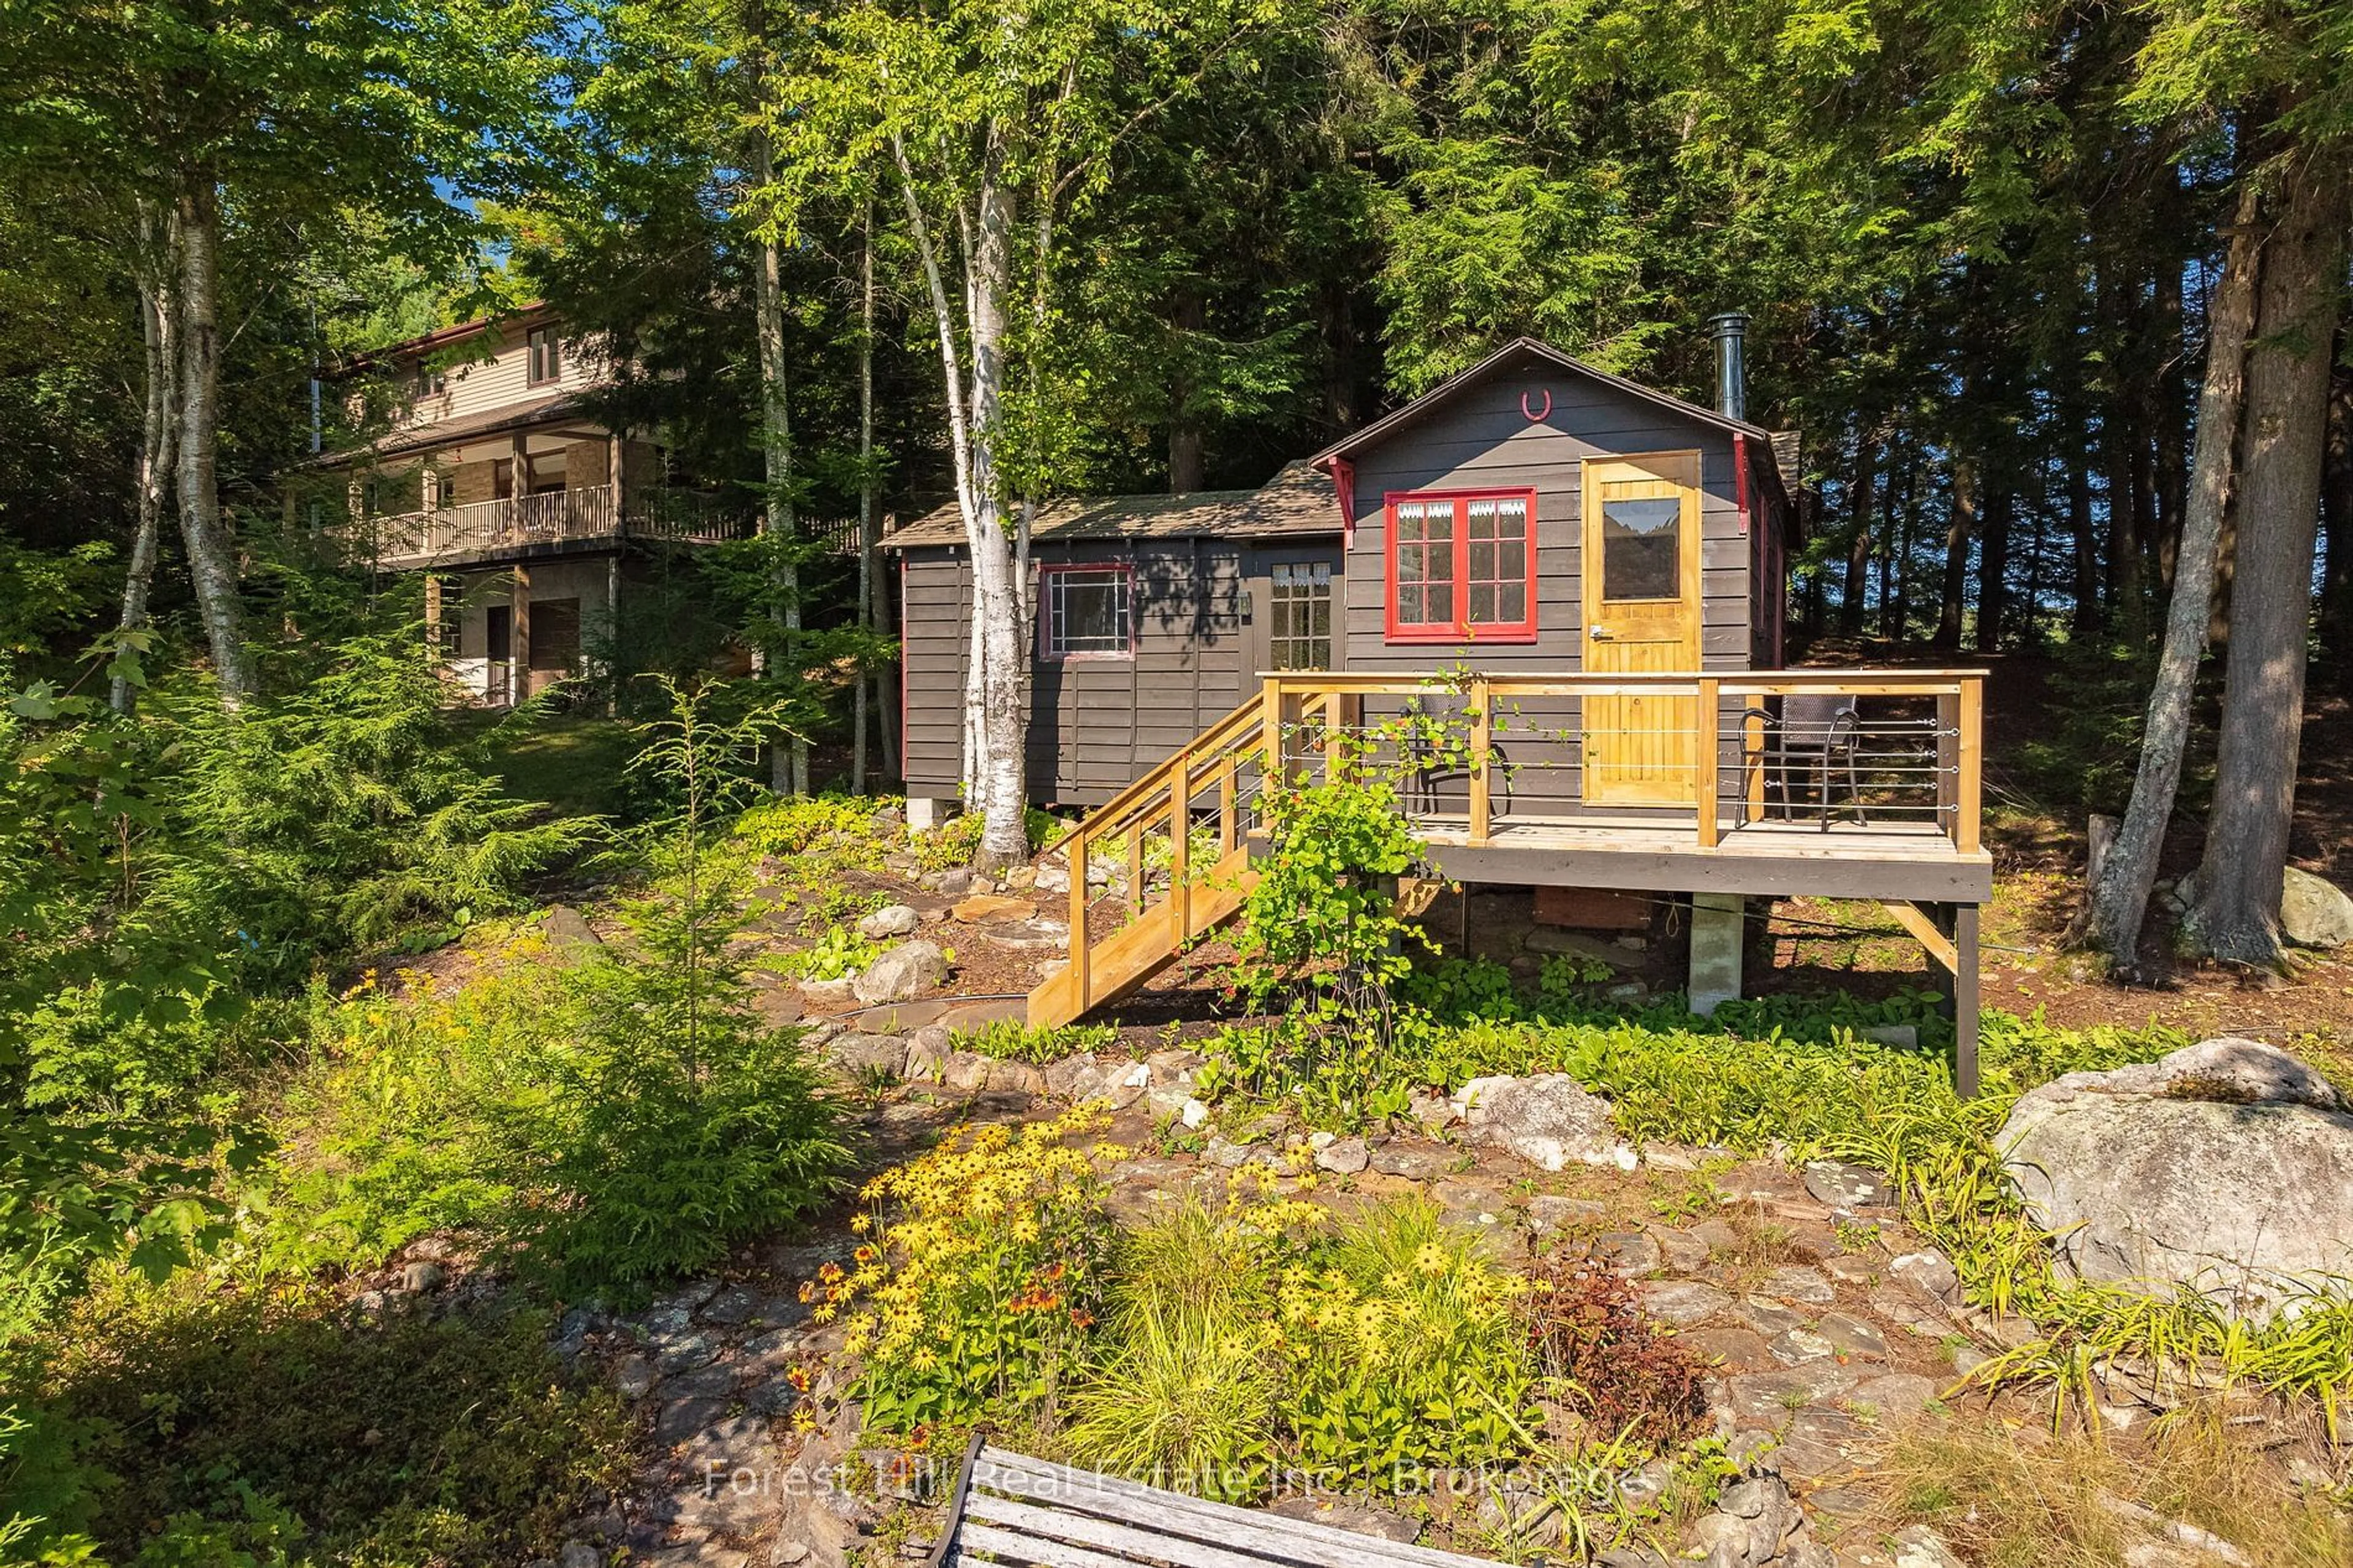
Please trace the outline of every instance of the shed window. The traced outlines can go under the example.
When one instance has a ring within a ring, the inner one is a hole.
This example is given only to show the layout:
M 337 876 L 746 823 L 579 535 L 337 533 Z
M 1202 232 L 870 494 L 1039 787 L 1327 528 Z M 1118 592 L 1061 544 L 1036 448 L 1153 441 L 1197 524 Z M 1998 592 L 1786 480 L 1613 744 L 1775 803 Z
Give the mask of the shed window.
M 1392 640 L 1456 641 L 1476 638 L 1533 640 L 1535 635 L 1534 493 L 1524 491 L 1392 496 L 1388 507 L 1388 636 Z
M 529 384 L 535 385 L 556 382 L 562 374 L 560 337 L 553 325 L 532 329 L 527 335 Z
M 1276 670 L 1325 670 L 1331 668 L 1332 639 L 1333 569 L 1329 562 L 1278 563 L 1271 565 L 1271 605 L 1270 658 Z
M 1125 657 L 1134 651 L 1132 575 L 1124 566 L 1050 568 L 1044 570 L 1044 614 L 1041 633 L 1044 655 L 1053 658 Z

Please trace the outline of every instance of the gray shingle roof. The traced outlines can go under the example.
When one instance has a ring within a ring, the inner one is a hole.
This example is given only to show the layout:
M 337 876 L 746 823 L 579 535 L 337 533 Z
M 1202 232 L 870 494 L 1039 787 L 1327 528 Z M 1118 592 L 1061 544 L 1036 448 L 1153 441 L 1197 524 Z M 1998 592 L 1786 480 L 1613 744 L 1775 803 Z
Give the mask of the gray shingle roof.
M 1340 532 L 1343 523 L 1334 480 L 1303 461 L 1293 461 L 1260 489 L 1080 499 L 1052 502 L 1040 509 L 1032 527 L 1032 541 L 1130 538 L 1255 537 Z M 965 543 L 965 535 L 958 509 L 951 502 L 894 531 L 884 542 L 888 547 L 906 549 Z

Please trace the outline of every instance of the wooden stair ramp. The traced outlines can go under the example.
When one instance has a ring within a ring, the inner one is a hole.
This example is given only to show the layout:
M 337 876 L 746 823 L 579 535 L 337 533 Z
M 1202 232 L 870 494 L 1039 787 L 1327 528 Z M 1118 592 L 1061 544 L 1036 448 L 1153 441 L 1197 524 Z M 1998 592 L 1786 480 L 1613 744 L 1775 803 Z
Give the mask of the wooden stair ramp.
M 1270 745 L 1282 744 L 1262 694 L 1253 697 L 1088 816 L 1044 852 L 1065 852 L 1070 874 L 1068 963 L 1031 991 L 1027 1019 L 1032 1027 L 1059 1027 L 1132 994 L 1176 959 L 1189 943 L 1222 927 L 1239 912 L 1253 882 L 1245 822 Z M 1108 854 L 1122 858 L 1126 877 L 1128 918 L 1118 929 L 1099 936 L 1090 929 L 1088 867 Z M 1166 866 L 1155 865 L 1164 844 Z
M 1327 1525 L 1223 1504 L 987 1447 L 977 1434 L 972 1440 L 950 1504 L 947 1523 L 929 1560 L 929 1568 L 985 1562 L 1042 1568 L 1127 1568 L 1166 1564 L 1173 1568 L 1470 1568 L 1482 1561 L 1345 1531 Z

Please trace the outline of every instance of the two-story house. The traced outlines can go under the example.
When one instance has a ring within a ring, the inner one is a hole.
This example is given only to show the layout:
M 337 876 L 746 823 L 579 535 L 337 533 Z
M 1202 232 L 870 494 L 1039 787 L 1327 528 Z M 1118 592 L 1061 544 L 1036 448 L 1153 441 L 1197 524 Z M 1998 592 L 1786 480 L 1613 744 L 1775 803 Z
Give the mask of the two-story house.
M 542 305 L 505 318 L 470 321 L 388 346 L 367 357 L 358 374 L 396 394 L 389 428 L 364 447 L 322 459 L 320 470 L 343 479 L 351 522 L 334 531 L 356 558 L 381 570 L 425 572 L 427 633 L 441 650 L 453 684 L 477 702 L 503 706 L 588 668 L 614 646 L 630 584 L 652 573 L 659 551 L 741 534 L 749 525 L 748 500 L 674 485 L 659 432 L 617 432 L 584 411 L 584 395 L 601 384 L 602 370 L 571 350 L 557 315 Z

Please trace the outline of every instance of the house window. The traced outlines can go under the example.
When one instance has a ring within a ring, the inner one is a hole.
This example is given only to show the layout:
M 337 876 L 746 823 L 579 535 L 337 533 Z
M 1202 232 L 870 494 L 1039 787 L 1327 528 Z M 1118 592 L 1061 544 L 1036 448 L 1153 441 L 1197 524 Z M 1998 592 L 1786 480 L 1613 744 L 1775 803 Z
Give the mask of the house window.
M 1523 491 L 1394 496 L 1388 502 L 1388 637 L 1395 641 L 1533 640 L 1536 635 L 1534 541 L 1535 495 Z
M 1325 670 L 1331 668 L 1332 638 L 1333 569 L 1329 563 L 1278 563 L 1271 565 L 1271 601 L 1270 657 L 1271 668 L 1278 670 Z
M 1042 649 L 1048 658 L 1130 657 L 1134 647 L 1132 577 L 1127 567 L 1051 567 L 1043 569 Z
M 447 370 L 420 361 L 417 367 L 415 378 L 415 395 L 420 399 L 438 395 L 448 391 Z
M 1601 528 L 1603 600 L 1609 602 L 1635 600 L 1673 600 L 1681 597 L 1680 574 L 1682 500 L 1676 497 L 1604 499 Z
M 538 385 L 560 380 L 562 370 L 560 340 L 555 328 L 552 325 L 531 329 L 527 337 L 529 362 L 528 377 L 530 384 Z

